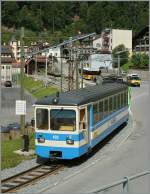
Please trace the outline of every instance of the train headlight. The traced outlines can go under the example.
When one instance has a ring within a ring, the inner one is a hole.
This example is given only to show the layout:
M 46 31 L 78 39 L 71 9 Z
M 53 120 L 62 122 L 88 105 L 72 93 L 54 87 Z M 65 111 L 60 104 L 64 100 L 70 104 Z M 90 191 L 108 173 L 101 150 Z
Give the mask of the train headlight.
M 74 144 L 74 140 L 70 139 L 66 139 L 66 143 L 72 145 Z
M 38 139 L 38 143 L 45 143 L 45 138 L 38 138 L 37 141 Z

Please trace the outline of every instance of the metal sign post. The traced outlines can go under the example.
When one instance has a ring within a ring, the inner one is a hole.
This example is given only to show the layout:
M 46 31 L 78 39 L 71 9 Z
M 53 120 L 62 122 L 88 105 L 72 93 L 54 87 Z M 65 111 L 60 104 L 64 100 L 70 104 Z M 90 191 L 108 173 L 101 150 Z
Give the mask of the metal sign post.
M 23 41 L 24 35 L 24 29 L 22 26 L 21 31 L 21 38 L 20 36 L 21 40 L 21 66 L 20 81 L 20 100 L 23 101 L 24 101 L 24 91 L 23 87 L 24 73 L 24 39 Z M 20 124 L 21 128 L 22 140 L 23 144 L 22 142 L 22 151 L 29 151 L 29 139 L 28 134 L 25 134 L 25 114 L 20 114 Z M 20 111 L 22 111 L 21 108 Z M 18 108 L 19 110 L 19 105 Z

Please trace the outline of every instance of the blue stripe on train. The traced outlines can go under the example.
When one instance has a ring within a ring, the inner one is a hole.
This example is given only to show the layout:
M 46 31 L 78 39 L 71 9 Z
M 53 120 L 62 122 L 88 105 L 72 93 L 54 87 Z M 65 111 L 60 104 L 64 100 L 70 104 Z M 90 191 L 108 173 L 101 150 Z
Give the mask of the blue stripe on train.
M 129 115 L 128 113 L 126 116 L 125 116 L 117 122 L 109 127 L 103 132 L 101 134 L 91 141 L 91 146 L 93 147 L 98 143 L 101 141 L 107 136 L 111 133 L 118 127 L 123 123 L 127 121 L 128 121 Z
M 87 152 L 88 149 L 90 144 L 87 144 L 78 148 L 59 147 L 55 147 L 41 146 L 37 145 L 35 146 L 36 154 L 40 156 L 41 157 L 46 158 L 50 158 L 50 151 L 60 151 L 62 152 L 62 156 L 61 159 L 71 159 L 79 157 Z M 129 115 L 127 115 L 125 116 L 117 122 L 108 128 L 97 137 L 93 140 L 91 142 L 91 147 L 93 147 L 101 141 L 108 135 L 112 132 L 123 123 L 127 121 L 129 117 Z
M 66 141 L 66 139 L 68 136 L 75 141 L 79 141 L 83 139 L 84 139 L 83 133 L 77 134 L 62 134 L 50 133 L 52 134 L 48 133 L 45 133 L 45 130 L 44 133 L 38 132 L 35 133 L 35 137 L 36 139 L 39 138 L 40 135 L 42 135 L 44 139 L 45 138 L 47 140 L 51 140 L 55 141 L 53 140 L 60 141 Z M 55 139 L 56 135 L 58 139 Z
M 62 157 L 59 159 L 71 159 L 79 157 L 85 153 L 87 152 L 88 145 L 85 145 L 78 148 L 73 148 L 69 147 L 71 148 L 65 147 L 67 148 L 63 147 L 56 147 L 40 146 L 36 145 L 35 150 L 36 154 L 40 156 L 41 157 L 46 158 L 50 158 L 50 151 L 61 151 L 62 153 Z

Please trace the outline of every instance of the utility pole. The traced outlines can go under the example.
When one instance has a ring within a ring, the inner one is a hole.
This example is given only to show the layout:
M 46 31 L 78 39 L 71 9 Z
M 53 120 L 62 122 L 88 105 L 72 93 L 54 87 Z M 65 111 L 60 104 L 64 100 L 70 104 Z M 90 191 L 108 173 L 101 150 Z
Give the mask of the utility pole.
M 35 75 L 37 75 L 37 55 L 36 53 L 35 60 Z
M 24 29 L 22 26 L 21 31 L 21 38 L 20 36 L 21 40 L 21 66 L 20 81 L 20 100 L 24 100 L 24 91 L 23 87 L 24 73 Z M 22 151 L 28 151 L 29 147 L 29 141 L 28 134 L 26 134 L 25 127 L 25 115 L 20 115 L 20 121 L 21 131 L 23 143 L 22 147 Z
M 45 75 L 45 79 L 46 79 L 45 83 L 45 87 L 47 87 L 47 64 L 48 60 L 47 57 L 47 53 L 45 54 L 46 58 L 46 62 Z
M 118 53 L 118 77 L 120 74 L 120 55 Z
M 118 75 L 120 75 L 120 54 L 128 51 L 127 49 L 125 50 L 119 51 L 116 53 L 118 56 Z
M 78 67 L 77 54 L 75 55 L 75 59 L 76 73 L 76 89 L 78 90 L 79 89 L 78 80 Z
M 83 60 L 81 63 L 81 88 L 83 88 Z
M 63 90 L 62 89 L 63 77 L 63 70 L 62 57 L 63 57 L 62 54 L 63 53 L 62 50 L 61 51 L 61 57 L 60 55 L 61 59 L 60 57 L 61 67 L 61 83 L 60 87 L 61 89 L 61 93 Z M 61 49 L 61 47 L 59 48 Z

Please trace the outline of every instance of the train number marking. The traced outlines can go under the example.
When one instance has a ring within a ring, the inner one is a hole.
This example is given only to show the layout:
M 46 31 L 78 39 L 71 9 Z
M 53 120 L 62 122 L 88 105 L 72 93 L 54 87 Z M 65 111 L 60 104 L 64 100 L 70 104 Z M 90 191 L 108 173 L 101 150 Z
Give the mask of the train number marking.
M 51 137 L 55 140 L 59 140 L 59 136 L 58 135 L 54 135 Z

